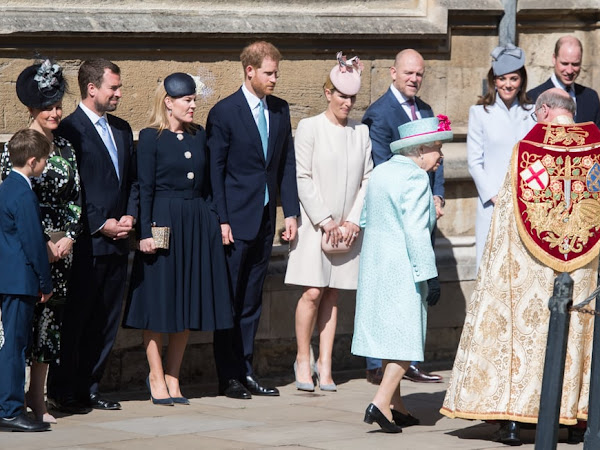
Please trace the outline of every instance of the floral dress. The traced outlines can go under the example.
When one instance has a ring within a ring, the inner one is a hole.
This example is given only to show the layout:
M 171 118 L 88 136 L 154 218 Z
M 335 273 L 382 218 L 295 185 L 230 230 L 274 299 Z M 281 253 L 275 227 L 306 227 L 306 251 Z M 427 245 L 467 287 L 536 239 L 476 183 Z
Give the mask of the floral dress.
M 68 141 L 61 137 L 55 137 L 46 167 L 40 177 L 31 178 L 32 187 L 39 200 L 43 227 L 49 241 L 51 233 L 62 231 L 71 239 L 75 240 L 81 232 L 81 201 L 80 184 L 74 149 Z M 47 303 L 38 303 L 35 309 L 32 344 L 29 355 L 30 361 L 49 363 L 58 360 L 60 348 L 60 330 L 64 305 L 67 293 L 67 284 L 72 262 L 72 252 L 66 257 L 51 265 L 54 293 Z M 12 169 L 6 144 L 0 158 L 0 172 L 2 179 L 6 178 Z

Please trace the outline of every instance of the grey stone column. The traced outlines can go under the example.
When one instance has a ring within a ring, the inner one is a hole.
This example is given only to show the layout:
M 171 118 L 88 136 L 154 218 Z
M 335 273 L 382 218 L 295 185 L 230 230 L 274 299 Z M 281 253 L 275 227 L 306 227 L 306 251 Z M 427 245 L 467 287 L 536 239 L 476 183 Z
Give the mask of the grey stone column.
M 509 43 L 515 44 L 516 38 L 516 8 L 517 0 L 503 0 L 504 10 L 504 14 L 500 22 L 499 29 L 499 45 L 504 46 Z

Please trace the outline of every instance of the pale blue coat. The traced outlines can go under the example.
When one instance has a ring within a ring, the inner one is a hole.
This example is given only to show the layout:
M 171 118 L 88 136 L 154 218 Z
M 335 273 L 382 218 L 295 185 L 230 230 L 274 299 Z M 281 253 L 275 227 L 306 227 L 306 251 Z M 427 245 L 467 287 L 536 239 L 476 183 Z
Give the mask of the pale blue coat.
M 375 168 L 369 180 L 361 222 L 364 227 L 364 237 L 360 262 L 352 352 L 356 355 L 392 360 L 411 361 L 423 361 L 427 316 L 425 299 L 427 292 L 426 280 L 437 277 L 435 258 L 430 235 L 436 220 L 435 209 L 430 188 L 428 175 L 410 159 L 396 154 L 391 159 Z
M 469 113 L 467 144 L 467 155 L 469 171 L 475 183 L 478 193 L 478 203 L 476 219 L 476 259 L 478 267 L 482 257 L 488 232 L 490 227 L 493 210 L 492 198 L 497 195 L 506 175 L 514 145 L 528 133 L 536 123 L 532 117 L 533 105 L 526 105 L 526 110 L 515 100 L 509 110 L 501 99 L 497 94 L 495 103 L 487 107 L 487 112 L 482 105 L 471 106 Z

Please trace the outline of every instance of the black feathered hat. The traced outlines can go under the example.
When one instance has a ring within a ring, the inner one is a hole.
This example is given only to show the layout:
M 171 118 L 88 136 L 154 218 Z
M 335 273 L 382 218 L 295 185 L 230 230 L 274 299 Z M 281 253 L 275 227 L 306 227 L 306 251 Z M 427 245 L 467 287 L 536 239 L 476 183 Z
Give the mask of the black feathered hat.
M 66 85 L 66 81 L 63 76 L 62 69 L 58 64 L 53 64 L 50 60 L 46 60 L 42 63 L 32 65 L 23 70 L 17 78 L 16 87 L 16 92 L 19 99 L 24 105 L 30 108 L 43 109 L 60 101 L 65 93 Z

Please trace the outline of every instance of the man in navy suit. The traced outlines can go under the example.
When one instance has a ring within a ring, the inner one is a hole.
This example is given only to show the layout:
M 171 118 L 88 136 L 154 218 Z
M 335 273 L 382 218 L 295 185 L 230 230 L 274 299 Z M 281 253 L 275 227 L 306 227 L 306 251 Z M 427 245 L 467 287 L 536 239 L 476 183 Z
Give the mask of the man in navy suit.
M 210 154 L 211 179 L 214 199 L 221 224 L 222 238 L 226 251 L 234 313 L 234 329 L 214 332 L 214 350 L 219 382 L 219 393 L 234 398 L 250 399 L 252 395 L 280 395 L 277 389 L 261 385 L 254 374 L 252 364 L 255 338 L 261 313 L 263 284 L 266 276 L 271 253 L 275 226 L 278 190 L 285 217 L 284 240 L 294 240 L 297 230 L 296 216 L 300 213 L 297 193 L 295 160 L 288 103 L 272 95 L 279 74 L 278 67 L 281 55 L 272 44 L 261 41 L 248 45 L 240 55 L 245 77 L 243 85 L 238 91 L 217 103 L 210 111 L 207 121 L 207 143 Z
M 576 104 L 576 113 L 574 119 L 576 123 L 587 122 L 593 122 L 600 128 L 600 103 L 598 95 L 596 91 L 592 89 L 576 83 L 575 82 L 581 70 L 582 53 L 583 51 L 581 42 L 576 38 L 572 36 L 563 36 L 556 42 L 552 60 L 554 67 L 554 72 L 548 80 L 542 84 L 528 91 L 528 96 L 535 102 L 541 93 L 555 87 L 567 91 Z
M 46 302 L 52 295 L 53 286 L 38 200 L 32 189 L 29 177 L 40 176 L 45 168 L 50 149 L 50 142 L 40 133 L 31 128 L 15 133 L 8 146 L 13 169 L 0 186 L 0 305 L 6 340 L 0 351 L 0 431 L 44 431 L 50 429 L 50 424 L 31 420 L 24 409 L 25 353 L 31 331 L 35 305 L 37 301 Z
M 63 321 L 60 364 L 51 368 L 49 379 L 49 397 L 54 407 L 65 412 L 83 412 L 82 408 L 90 407 L 98 409 L 120 409 L 119 403 L 102 398 L 98 391 L 98 386 L 118 330 L 126 280 L 128 256 L 128 234 L 134 225 L 138 204 L 138 192 L 132 130 L 127 122 L 107 113 L 115 110 L 121 97 L 121 80 L 119 67 L 111 62 L 103 59 L 86 60 L 79 69 L 78 82 L 82 99 L 77 109 L 60 124 L 59 134 L 71 142 L 76 152 L 84 201 L 82 215 L 84 231 L 75 244 L 73 267 Z
M 422 57 L 416 50 L 407 49 L 400 52 L 396 55 L 394 64 L 390 69 L 392 83 L 386 93 L 372 104 L 367 110 L 362 120 L 369 128 L 370 137 L 372 142 L 372 157 L 375 166 L 388 160 L 392 155 L 390 148 L 390 143 L 399 139 L 398 126 L 413 120 L 434 116 L 431 107 L 416 96 L 420 88 L 424 74 L 424 61 Z M 438 220 L 443 214 L 444 198 L 443 160 L 439 167 L 436 171 L 429 174 L 432 191 Z M 438 375 L 428 373 L 422 370 L 413 361 L 403 378 L 418 382 L 440 382 L 442 378 Z M 367 357 L 367 380 L 379 385 L 382 376 L 381 365 L 381 360 Z M 441 292 L 437 278 L 429 283 L 429 291 L 428 302 L 431 306 L 436 303 Z M 431 240 L 434 241 L 434 233 Z

